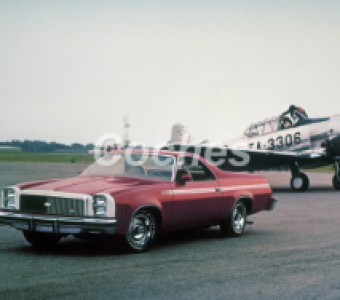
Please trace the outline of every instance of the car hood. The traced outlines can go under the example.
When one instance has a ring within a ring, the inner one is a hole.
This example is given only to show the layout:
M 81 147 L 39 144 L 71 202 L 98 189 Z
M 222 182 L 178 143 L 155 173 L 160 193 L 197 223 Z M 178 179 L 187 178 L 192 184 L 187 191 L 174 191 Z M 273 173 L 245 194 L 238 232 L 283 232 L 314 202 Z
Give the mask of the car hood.
M 132 177 L 123 177 L 101 176 L 91 177 L 93 176 L 79 176 L 77 177 L 40 182 L 24 184 L 18 186 L 21 190 L 25 190 L 29 191 L 33 190 L 46 191 L 55 191 L 73 193 L 80 193 L 92 195 L 98 193 L 108 193 L 115 194 L 119 192 L 125 191 L 129 191 L 138 189 L 142 188 L 146 186 L 155 185 L 159 184 L 164 183 L 163 181 Z

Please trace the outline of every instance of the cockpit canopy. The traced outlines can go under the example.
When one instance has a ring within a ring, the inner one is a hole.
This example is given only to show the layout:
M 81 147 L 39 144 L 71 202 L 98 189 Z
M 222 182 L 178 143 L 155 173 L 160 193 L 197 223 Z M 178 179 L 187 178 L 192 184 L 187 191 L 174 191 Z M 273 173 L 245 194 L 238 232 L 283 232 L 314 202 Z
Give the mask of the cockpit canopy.
M 331 118 L 327 117 L 323 118 L 302 118 L 294 120 L 288 116 L 281 118 L 277 116 L 252 124 L 245 130 L 244 135 L 249 138 L 250 137 L 259 136 L 269 134 L 281 130 L 285 130 L 290 128 L 295 127 L 313 124 L 327 121 Z
M 256 123 L 251 124 L 245 131 L 244 134 L 245 136 L 250 137 L 258 136 L 267 134 L 278 131 L 280 127 L 279 124 L 280 120 L 280 116 L 274 116 L 276 117 L 269 118 Z

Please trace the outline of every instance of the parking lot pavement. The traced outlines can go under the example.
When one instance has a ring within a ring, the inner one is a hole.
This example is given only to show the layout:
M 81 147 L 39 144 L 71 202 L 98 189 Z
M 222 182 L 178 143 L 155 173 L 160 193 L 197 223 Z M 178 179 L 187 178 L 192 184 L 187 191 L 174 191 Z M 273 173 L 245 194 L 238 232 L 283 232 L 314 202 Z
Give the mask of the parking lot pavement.
M 80 171 L 86 167 L 86 165 L 80 164 L 74 164 L 52 163 L 34 163 L 18 162 L 14 163 L 8 162 L 0 162 L 0 189 L 10 185 L 22 182 L 38 180 L 56 178 L 69 177 L 76 176 L 78 173 Z
M 329 182 L 330 174 L 311 174 L 312 188 L 305 193 L 293 193 L 288 186 L 289 174 L 272 172 L 265 174 L 274 188 L 274 196 L 280 200 L 273 212 L 262 212 L 249 218 L 254 221 L 254 225 L 248 226 L 244 235 L 239 238 L 222 238 L 217 227 L 204 230 L 169 233 L 161 235 L 150 252 L 136 255 L 128 255 L 120 251 L 115 242 L 96 242 L 84 241 L 69 237 L 65 239 L 53 250 L 35 250 L 24 241 L 20 232 L 6 226 L 0 227 L 0 291 L 1 299 L 208 299 L 309 299 L 340 299 L 340 248 L 339 229 L 340 193 L 332 188 Z M 60 166 L 44 165 L 6 166 L 6 173 L 0 163 L 0 185 L 48 177 L 52 175 L 69 176 L 78 172 L 78 166 L 72 165 Z M 4 173 L 11 175 L 7 178 L 2 177 Z

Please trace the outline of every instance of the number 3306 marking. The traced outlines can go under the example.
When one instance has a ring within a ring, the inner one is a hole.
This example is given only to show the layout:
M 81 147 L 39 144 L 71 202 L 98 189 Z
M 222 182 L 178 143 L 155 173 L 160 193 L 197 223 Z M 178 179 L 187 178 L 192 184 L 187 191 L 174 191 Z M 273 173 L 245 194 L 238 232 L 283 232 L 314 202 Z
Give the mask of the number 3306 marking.
M 296 132 L 293 137 L 291 134 L 287 134 L 286 136 L 279 136 L 276 138 L 276 142 L 274 139 L 269 139 L 268 142 L 268 150 L 273 150 L 276 148 L 280 149 L 281 148 L 285 145 L 287 146 L 291 146 L 294 142 L 294 144 L 299 144 L 301 141 L 300 132 Z

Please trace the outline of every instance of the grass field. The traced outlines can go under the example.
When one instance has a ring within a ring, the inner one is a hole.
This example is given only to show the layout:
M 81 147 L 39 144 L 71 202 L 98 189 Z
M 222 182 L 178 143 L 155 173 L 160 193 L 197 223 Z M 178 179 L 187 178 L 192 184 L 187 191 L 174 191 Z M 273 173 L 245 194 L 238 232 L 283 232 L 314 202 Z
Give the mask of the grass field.
M 50 153 L 29 153 L 22 152 L 18 153 L 0 153 L 0 161 L 5 162 L 34 162 L 57 163 L 82 163 L 89 164 L 94 162 L 94 158 L 93 154 L 64 154 L 56 153 L 58 154 Z
M 312 172 L 318 172 L 331 173 L 335 173 L 334 166 L 332 165 L 327 165 L 329 166 L 318 167 L 320 168 L 310 169 L 305 170 L 303 171 Z
M 90 164 L 94 162 L 94 158 L 93 154 L 70 154 L 38 153 L 30 153 L 21 152 L 17 153 L 0 153 L 0 161 L 5 162 L 33 162 L 56 163 L 71 163 Z M 319 172 L 334 173 L 334 167 L 331 165 L 327 166 L 313 169 L 303 170 L 306 171 Z

